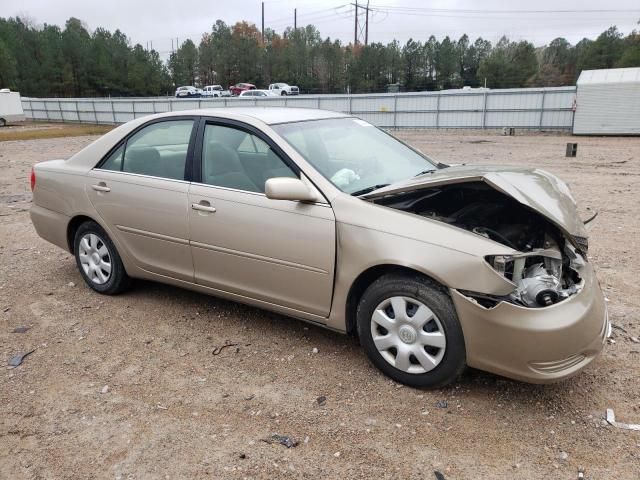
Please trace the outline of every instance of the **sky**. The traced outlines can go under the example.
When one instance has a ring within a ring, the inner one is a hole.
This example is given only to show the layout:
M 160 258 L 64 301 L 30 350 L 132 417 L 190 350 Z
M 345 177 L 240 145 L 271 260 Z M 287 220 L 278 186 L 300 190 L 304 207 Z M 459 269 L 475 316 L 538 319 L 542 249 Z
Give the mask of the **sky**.
M 396 38 L 402 45 L 410 38 L 424 41 L 432 34 L 441 39 L 448 35 L 456 39 L 466 32 L 472 40 L 480 36 L 494 43 L 504 34 L 512 40 L 528 40 L 540 47 L 560 35 L 575 43 L 585 37 L 593 38 L 614 24 L 625 34 L 635 29 L 640 30 L 640 0 L 485 0 L 481 1 L 463 0 L 370 0 L 369 41 L 387 43 Z M 133 44 L 138 43 L 147 48 L 152 47 L 166 59 L 176 43 L 191 38 L 197 44 L 203 33 L 209 31 L 218 18 L 231 25 L 240 20 L 252 21 L 260 29 L 262 1 L 256 0 L 156 0 L 152 1 L 122 0 L 97 1 L 85 0 L 0 0 L 0 17 L 16 16 L 25 17 L 35 24 L 56 24 L 63 28 L 66 20 L 72 16 L 81 19 L 91 32 L 101 26 L 112 31 L 118 28 L 127 35 Z M 346 44 L 354 39 L 354 0 L 264 0 L 265 26 L 281 33 L 288 26 L 293 26 L 294 7 L 297 11 L 299 27 L 313 23 L 324 37 L 339 38 Z M 360 10 L 362 21 L 364 25 L 364 10 Z M 367 0 L 359 0 L 361 5 Z

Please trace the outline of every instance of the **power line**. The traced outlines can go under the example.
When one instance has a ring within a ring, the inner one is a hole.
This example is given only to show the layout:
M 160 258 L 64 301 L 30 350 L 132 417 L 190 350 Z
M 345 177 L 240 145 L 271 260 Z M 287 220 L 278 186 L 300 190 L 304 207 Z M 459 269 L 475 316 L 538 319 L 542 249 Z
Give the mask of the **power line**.
M 329 8 L 325 8 L 304 13 L 300 13 L 299 17 L 306 18 L 312 17 L 320 15 L 324 16 L 327 15 L 333 15 L 340 14 L 340 10 L 349 4 L 343 4 L 338 6 Z M 289 23 L 291 19 L 289 16 L 272 19 L 267 19 L 268 23 L 273 24 L 285 23 Z
M 409 7 L 392 5 L 374 4 L 369 7 L 373 9 L 412 13 L 420 12 L 431 13 L 460 13 L 483 14 L 491 15 L 498 14 L 522 14 L 526 15 L 533 14 L 547 14 L 554 13 L 565 14 L 586 13 L 591 14 L 614 13 L 635 13 L 640 12 L 640 9 L 545 9 L 529 10 L 507 9 L 493 10 L 481 9 L 461 9 L 439 8 L 415 7 Z

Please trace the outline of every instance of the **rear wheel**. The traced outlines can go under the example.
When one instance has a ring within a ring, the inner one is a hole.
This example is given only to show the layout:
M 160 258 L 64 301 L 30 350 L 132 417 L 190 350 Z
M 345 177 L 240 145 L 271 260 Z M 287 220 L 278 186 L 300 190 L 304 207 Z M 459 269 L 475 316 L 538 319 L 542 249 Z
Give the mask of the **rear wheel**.
M 361 298 L 357 311 L 357 324 L 360 341 L 372 363 L 394 380 L 415 387 L 439 387 L 454 381 L 464 370 L 466 362 L 464 338 L 455 310 L 449 296 L 429 280 L 419 276 L 406 276 L 393 274 L 383 276 L 370 285 Z
M 100 293 L 112 295 L 123 291 L 130 286 L 130 278 L 127 274 L 115 246 L 102 227 L 91 220 L 80 225 L 74 236 L 74 251 L 78 268 L 88 286 Z
M 5 119 L 4 118 L 0 118 L 0 127 L 2 127 L 6 126 L 7 123 Z

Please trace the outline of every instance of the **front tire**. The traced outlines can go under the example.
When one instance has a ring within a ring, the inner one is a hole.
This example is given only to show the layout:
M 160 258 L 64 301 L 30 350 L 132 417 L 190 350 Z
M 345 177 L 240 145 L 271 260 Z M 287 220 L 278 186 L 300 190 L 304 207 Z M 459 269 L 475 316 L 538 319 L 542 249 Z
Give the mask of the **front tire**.
M 77 266 L 83 278 L 89 287 L 102 294 L 115 295 L 125 290 L 130 286 L 131 280 L 126 271 L 115 246 L 103 228 L 93 221 L 87 221 L 79 226 L 74 236 L 74 250 Z
M 287 92 L 286 91 L 282 91 L 281 94 L 281 96 L 287 96 Z
M 374 365 L 393 380 L 414 387 L 440 387 L 456 380 L 464 371 L 466 364 L 466 353 L 463 333 L 450 297 L 435 283 L 425 277 L 389 274 L 381 277 L 371 284 L 362 296 L 357 309 L 357 328 L 360 341 L 367 355 Z

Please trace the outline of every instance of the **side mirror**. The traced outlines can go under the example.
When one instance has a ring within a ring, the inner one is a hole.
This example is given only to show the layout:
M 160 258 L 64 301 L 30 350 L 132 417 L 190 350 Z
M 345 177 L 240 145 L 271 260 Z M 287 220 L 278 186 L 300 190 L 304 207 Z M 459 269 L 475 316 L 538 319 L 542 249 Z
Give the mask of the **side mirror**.
M 306 201 L 313 202 L 317 200 L 317 196 L 303 181 L 297 178 L 283 177 L 271 178 L 266 181 L 265 186 L 265 193 L 267 198 L 277 200 L 283 200 Z

